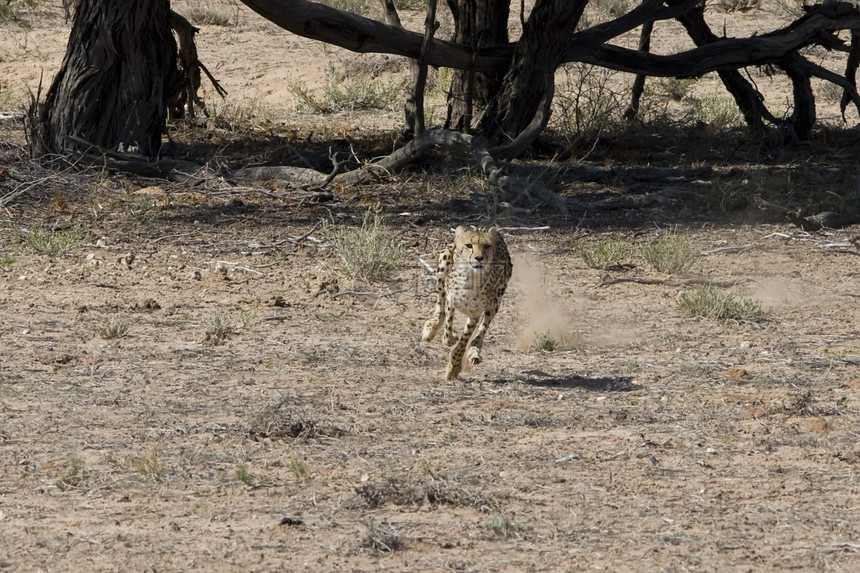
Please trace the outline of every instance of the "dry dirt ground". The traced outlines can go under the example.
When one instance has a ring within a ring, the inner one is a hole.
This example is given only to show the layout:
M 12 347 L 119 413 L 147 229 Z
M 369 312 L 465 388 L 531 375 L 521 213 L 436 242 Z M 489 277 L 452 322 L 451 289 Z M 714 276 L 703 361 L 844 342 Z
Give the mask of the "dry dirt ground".
M 823 133 L 812 144 L 766 149 L 734 136 L 676 128 L 677 147 L 667 149 L 663 137 L 634 130 L 596 145 L 590 160 L 598 164 L 713 165 L 710 181 L 678 183 L 707 196 L 703 202 L 560 216 L 547 209 L 514 210 L 492 202 L 492 191 L 475 176 L 450 174 L 459 158 L 427 160 L 387 181 L 321 196 L 274 186 L 208 190 L 110 172 L 45 169 L 25 158 L 20 123 L 0 123 L 0 196 L 10 197 L 0 213 L 0 566 L 9 571 L 857 571 L 860 567 L 860 399 L 856 227 L 809 234 L 746 209 L 737 195 L 752 187 L 794 207 L 821 188 L 850 198 L 856 179 L 857 133 Z M 424 268 L 458 224 L 487 224 L 492 217 L 508 227 L 549 228 L 506 232 L 515 265 L 511 287 L 484 346 L 484 362 L 454 382 L 441 381 L 446 349 L 419 341 L 421 326 L 433 307 Z M 634 253 L 635 268 L 608 272 L 588 268 L 573 247 L 622 239 L 644 247 L 668 228 L 678 228 L 703 255 L 689 275 L 719 281 L 748 279 L 731 293 L 762 301 L 768 318 L 759 322 L 709 320 L 688 315 L 677 300 L 693 287 L 626 283 L 597 287 L 604 276 L 665 278 Z M 283 123 L 236 133 L 215 127 L 174 128 L 173 151 L 234 166 L 249 158 L 325 156 L 334 125 L 357 124 L 366 116 L 307 117 L 315 133 L 287 114 Z M 407 261 L 387 283 L 360 284 L 344 276 L 325 227 L 356 226 L 373 204 L 379 204 L 387 226 L 408 247 Z M 203 26 L 201 45 L 212 35 L 235 47 L 203 56 L 233 90 L 269 81 L 240 74 L 244 55 L 295 41 L 241 10 L 239 27 Z M 35 19 L 24 55 L 3 58 L 3 71 L 44 68 L 48 77 L 61 56 L 64 25 L 56 13 Z M 648 191 L 619 180 L 608 183 L 558 182 L 557 192 L 583 201 Z M 79 237 L 65 254 L 36 253 L 26 237 L 62 228 Z M 536 334 L 550 332 L 561 345 L 550 353 L 530 348 Z

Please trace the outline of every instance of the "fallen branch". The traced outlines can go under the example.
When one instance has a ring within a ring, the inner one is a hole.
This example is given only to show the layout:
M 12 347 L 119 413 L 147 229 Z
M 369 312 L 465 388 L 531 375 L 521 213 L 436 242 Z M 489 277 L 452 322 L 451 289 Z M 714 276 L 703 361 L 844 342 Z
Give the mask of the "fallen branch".
M 399 170 L 436 146 L 459 149 L 470 152 L 485 177 L 492 183 L 504 191 L 528 198 L 533 204 L 535 200 L 548 204 L 564 214 L 570 213 L 570 207 L 566 200 L 539 183 L 507 175 L 490 153 L 486 139 L 480 136 L 475 136 L 444 129 L 437 128 L 428 130 L 385 157 L 362 168 L 336 175 L 331 182 L 335 185 L 342 185 L 346 186 L 367 183 L 378 177 L 387 176 Z M 318 186 L 326 179 L 326 175 L 311 169 L 303 168 L 271 166 L 240 169 L 230 176 L 230 180 L 254 181 L 271 180 L 282 180 L 294 184 L 298 183 Z
M 759 209 L 774 214 L 795 225 L 804 231 L 811 232 L 817 231 L 823 228 L 839 228 L 860 223 L 860 210 L 840 213 L 828 211 L 809 216 L 804 216 L 802 210 L 793 211 L 787 208 L 764 199 L 756 194 L 754 200 Z
M 582 206 L 586 210 L 638 209 L 657 204 L 659 205 L 674 206 L 686 201 L 701 202 L 705 199 L 699 194 L 693 191 L 677 188 L 667 188 L 641 195 L 627 195 L 615 196 L 589 203 Z
M 604 278 L 601 282 L 594 286 L 594 288 L 609 286 L 620 283 L 632 283 L 648 285 L 680 286 L 709 285 L 721 288 L 731 288 L 741 284 L 750 283 L 752 279 L 746 278 L 727 281 L 716 281 L 704 278 L 676 279 L 661 279 L 642 277 L 619 277 L 617 278 Z

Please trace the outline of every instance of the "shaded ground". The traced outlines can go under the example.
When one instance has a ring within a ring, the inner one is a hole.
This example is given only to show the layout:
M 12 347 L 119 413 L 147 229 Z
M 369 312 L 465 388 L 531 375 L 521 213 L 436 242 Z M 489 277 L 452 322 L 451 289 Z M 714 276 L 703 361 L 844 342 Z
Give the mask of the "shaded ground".
M 507 207 L 476 177 L 449 174 L 456 160 L 428 159 L 407 173 L 374 185 L 336 190 L 321 204 L 312 194 L 274 186 L 216 192 L 112 173 L 53 171 L 34 166 L 20 154 L 21 128 L 6 123 L 0 133 L 1 196 L 21 192 L 0 214 L 0 508 L 0 566 L 15 571 L 125 570 L 660 571 L 855 571 L 860 565 L 858 394 L 860 389 L 856 228 L 808 234 L 756 214 L 746 206 L 753 191 L 794 207 L 832 208 L 850 196 L 856 178 L 856 142 L 849 132 L 843 144 L 768 148 L 684 130 L 662 134 L 687 150 L 683 163 L 715 165 L 713 179 L 679 184 L 704 196 L 695 203 L 559 216 L 549 211 Z M 420 342 L 420 328 L 433 306 L 424 269 L 457 224 L 486 224 L 492 217 L 508 227 L 551 227 L 505 233 L 515 263 L 511 287 L 484 346 L 484 363 L 454 382 L 441 381 L 446 349 Z M 573 246 L 620 238 L 644 247 L 669 226 L 680 228 L 699 251 L 750 244 L 746 251 L 704 255 L 690 274 L 718 280 L 751 279 L 731 292 L 762 301 L 770 316 L 763 322 L 712 321 L 689 316 L 676 303 L 689 288 L 624 283 L 596 289 L 604 275 L 663 277 L 634 254 L 635 269 L 611 272 L 588 269 Z M 387 284 L 359 285 L 344 277 L 319 221 L 358 226 L 367 207 L 379 203 L 388 226 L 410 251 L 408 261 Z M 276 128 L 247 134 L 211 129 L 175 133 L 174 149 L 204 159 L 215 156 L 227 166 L 242 164 L 252 154 L 327 152 L 328 141 Z M 633 133 L 595 147 L 594 164 L 664 165 L 676 158 L 655 133 Z M 557 192 L 581 200 L 651 191 L 666 184 L 615 183 L 558 183 Z M 81 237 L 66 253 L 47 257 L 27 245 L 28 234 L 70 228 Z M 530 349 L 536 334 L 548 332 L 561 343 L 552 353 Z

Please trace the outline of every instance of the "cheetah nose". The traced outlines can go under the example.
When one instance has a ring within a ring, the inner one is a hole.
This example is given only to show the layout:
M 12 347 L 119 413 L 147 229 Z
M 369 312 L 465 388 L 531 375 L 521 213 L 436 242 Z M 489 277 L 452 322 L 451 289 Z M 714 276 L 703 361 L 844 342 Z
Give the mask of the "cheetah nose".
M 477 261 L 483 261 L 484 257 L 483 255 L 477 255 L 473 258 Z

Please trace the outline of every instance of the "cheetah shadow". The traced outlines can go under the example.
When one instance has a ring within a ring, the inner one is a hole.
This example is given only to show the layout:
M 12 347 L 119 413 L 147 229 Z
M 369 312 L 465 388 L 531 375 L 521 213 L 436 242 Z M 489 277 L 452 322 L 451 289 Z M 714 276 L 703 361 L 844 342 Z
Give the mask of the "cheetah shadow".
M 539 370 L 530 370 L 523 373 L 525 377 L 520 379 L 522 383 L 531 386 L 538 387 L 572 389 L 579 388 L 593 392 L 630 392 L 642 389 L 644 387 L 634 383 L 632 377 L 623 376 L 617 377 L 610 377 L 606 376 L 596 377 L 570 376 L 555 376 Z

